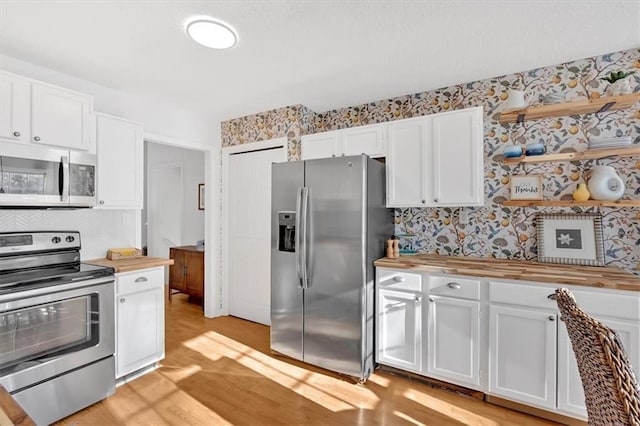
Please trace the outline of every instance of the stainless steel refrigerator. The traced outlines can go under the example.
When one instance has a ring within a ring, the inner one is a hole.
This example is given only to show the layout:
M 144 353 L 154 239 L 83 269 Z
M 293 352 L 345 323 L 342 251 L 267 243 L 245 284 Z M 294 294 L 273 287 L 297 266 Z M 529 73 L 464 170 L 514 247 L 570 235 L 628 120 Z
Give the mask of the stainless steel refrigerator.
M 318 366 L 363 380 L 368 378 L 373 368 L 374 275 L 373 260 L 383 256 L 386 240 L 393 232 L 392 210 L 385 208 L 385 168 L 383 164 L 364 155 L 272 164 L 271 304 L 271 349 L 276 352 Z

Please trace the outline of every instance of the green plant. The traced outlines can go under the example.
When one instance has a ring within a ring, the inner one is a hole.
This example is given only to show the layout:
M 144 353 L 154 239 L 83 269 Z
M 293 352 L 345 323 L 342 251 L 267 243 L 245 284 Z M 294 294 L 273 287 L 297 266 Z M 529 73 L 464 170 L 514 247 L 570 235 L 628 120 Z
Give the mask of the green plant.
M 625 78 L 634 73 L 635 71 L 626 72 L 620 71 L 616 72 L 611 72 L 609 76 L 600 78 L 602 80 L 608 81 L 609 83 L 613 83 L 617 81 Z

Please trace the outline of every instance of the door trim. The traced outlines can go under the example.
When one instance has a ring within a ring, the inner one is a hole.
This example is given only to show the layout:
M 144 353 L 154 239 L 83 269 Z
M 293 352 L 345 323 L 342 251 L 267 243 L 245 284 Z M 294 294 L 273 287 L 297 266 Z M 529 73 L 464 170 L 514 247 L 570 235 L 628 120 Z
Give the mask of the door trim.
M 222 148 L 222 181 L 221 185 L 222 191 L 221 197 L 222 201 L 222 226 L 221 257 L 220 261 L 221 269 L 222 283 L 219 296 L 220 304 L 220 315 L 229 315 L 229 272 L 230 268 L 229 245 L 229 228 L 230 224 L 229 209 L 229 166 L 230 156 L 236 154 L 248 153 L 273 148 L 283 148 L 282 153 L 282 163 L 288 161 L 287 137 L 282 137 L 269 140 L 249 143 Z

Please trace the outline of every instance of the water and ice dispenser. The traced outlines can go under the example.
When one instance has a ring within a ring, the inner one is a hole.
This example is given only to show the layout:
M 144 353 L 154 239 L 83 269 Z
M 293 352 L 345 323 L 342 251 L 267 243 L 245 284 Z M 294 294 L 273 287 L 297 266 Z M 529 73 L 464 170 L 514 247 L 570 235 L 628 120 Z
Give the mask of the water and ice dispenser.
M 288 211 L 278 212 L 278 226 L 279 230 L 278 235 L 278 250 L 285 252 L 295 252 L 296 212 Z

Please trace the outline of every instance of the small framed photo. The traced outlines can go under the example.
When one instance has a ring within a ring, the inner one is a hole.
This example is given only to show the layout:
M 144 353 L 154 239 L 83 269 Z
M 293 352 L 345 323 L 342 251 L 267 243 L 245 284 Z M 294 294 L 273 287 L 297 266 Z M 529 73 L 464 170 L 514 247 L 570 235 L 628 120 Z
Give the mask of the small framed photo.
M 205 201 L 204 184 L 199 184 L 198 187 L 198 209 L 200 210 L 204 210 L 205 208 Z
M 510 177 L 510 192 L 511 200 L 543 200 L 543 194 L 542 175 L 516 175 Z
M 599 266 L 604 266 L 604 258 L 602 224 L 602 217 L 598 214 L 538 214 L 536 220 L 538 247 L 538 262 Z

